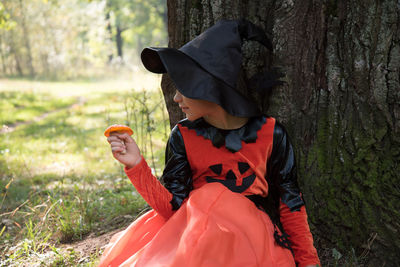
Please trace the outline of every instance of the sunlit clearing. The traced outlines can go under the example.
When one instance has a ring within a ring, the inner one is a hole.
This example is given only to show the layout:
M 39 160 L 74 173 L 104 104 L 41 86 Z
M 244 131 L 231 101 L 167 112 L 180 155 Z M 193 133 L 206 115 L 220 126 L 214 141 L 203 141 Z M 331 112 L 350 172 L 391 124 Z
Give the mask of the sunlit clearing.
M 76 97 L 109 92 L 119 93 L 128 92 L 132 90 L 141 91 L 141 90 L 154 91 L 159 89 L 161 80 L 161 75 L 158 75 L 147 72 L 143 72 L 138 70 L 131 75 L 120 78 L 102 80 L 84 81 L 57 81 L 53 82 L 41 81 L 19 80 L 7 79 L 0 79 L 0 91 L 17 91 L 39 93 L 49 93 L 56 97 Z

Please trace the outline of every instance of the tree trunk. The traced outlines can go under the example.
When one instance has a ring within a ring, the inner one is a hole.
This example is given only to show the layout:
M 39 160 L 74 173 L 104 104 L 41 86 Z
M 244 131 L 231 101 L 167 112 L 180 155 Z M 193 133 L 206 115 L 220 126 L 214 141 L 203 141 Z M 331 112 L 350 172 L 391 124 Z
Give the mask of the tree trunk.
M 369 266 L 399 266 L 400 262 L 400 184 L 400 89 L 400 8 L 397 1 L 389 0 L 325 1 L 259 0 L 249 1 L 229 0 L 213 1 L 207 0 L 199 1 L 168 0 L 168 20 L 169 46 L 178 48 L 221 18 L 234 19 L 244 17 L 273 33 L 274 52 L 273 56 L 267 53 L 256 44 L 245 43 L 243 50 L 245 55 L 244 63 L 248 76 L 254 73 L 261 61 L 280 66 L 285 72 L 286 85 L 277 89 L 273 95 L 268 113 L 282 122 L 286 127 L 296 148 L 300 183 L 306 202 L 312 230 L 324 265 L 330 263 L 331 249 L 335 248 L 344 254 L 348 264 L 355 254 L 359 263 L 365 263 Z M 164 75 L 162 86 L 173 126 L 183 115 L 170 100 L 174 90 L 168 77 Z
M 14 49 L 11 49 L 11 51 L 14 55 L 15 63 L 15 67 L 19 77 L 22 77 L 24 74 L 22 70 L 21 63 L 20 65 L 20 60 L 18 55 Z
M 116 26 L 116 40 L 117 52 L 117 56 L 121 58 L 121 61 L 123 58 L 123 41 L 122 34 L 123 30 L 120 26 Z
M 26 16 L 26 12 L 24 11 L 24 7 L 22 3 L 22 0 L 19 0 L 19 4 L 21 11 L 21 24 L 23 32 L 23 35 L 25 47 L 27 51 L 27 63 L 29 71 L 30 76 L 32 77 L 35 75 L 35 71 L 33 65 L 32 54 L 31 45 L 30 47 L 29 31 L 27 28 L 25 14 Z
M 107 27 L 106 27 L 109 37 L 110 42 L 112 43 L 112 29 L 110 17 L 110 11 L 107 10 L 106 15 L 106 19 Z M 113 53 L 110 51 L 108 55 L 108 63 L 111 63 L 113 59 Z
M 7 75 L 6 60 L 5 54 L 3 50 L 3 36 L 0 32 L 0 55 L 2 63 L 2 69 L 3 75 Z
M 12 35 L 10 35 L 10 52 L 14 57 L 15 65 L 15 69 L 19 76 L 22 77 L 24 74 L 21 65 L 20 61 L 21 63 L 20 57 L 18 51 L 16 51 L 16 44 Z M 13 71 L 11 71 L 11 76 L 13 73 Z

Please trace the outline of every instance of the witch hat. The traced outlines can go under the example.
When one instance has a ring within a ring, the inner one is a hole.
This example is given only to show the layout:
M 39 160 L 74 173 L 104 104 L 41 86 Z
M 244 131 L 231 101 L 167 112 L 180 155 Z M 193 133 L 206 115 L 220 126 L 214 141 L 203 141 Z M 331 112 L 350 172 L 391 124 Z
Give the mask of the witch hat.
M 205 100 L 213 102 L 224 108 L 229 114 L 240 117 L 250 117 L 262 114 L 260 110 L 255 103 L 244 96 L 236 90 L 237 82 L 240 73 L 242 61 L 242 53 L 241 48 L 243 39 L 258 41 L 272 51 L 272 46 L 271 42 L 263 30 L 247 20 L 242 19 L 240 20 L 220 20 L 214 25 L 195 38 L 178 49 L 172 48 L 163 48 L 149 47 L 144 49 L 141 54 L 142 61 L 146 69 L 155 73 L 168 73 L 180 93 L 188 98 Z

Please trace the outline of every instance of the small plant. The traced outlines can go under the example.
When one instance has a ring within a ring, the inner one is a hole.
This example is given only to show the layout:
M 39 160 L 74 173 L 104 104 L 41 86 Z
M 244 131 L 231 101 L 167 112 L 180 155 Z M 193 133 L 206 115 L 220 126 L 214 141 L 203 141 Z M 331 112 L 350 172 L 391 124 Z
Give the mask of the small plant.
M 334 264 L 334 266 L 339 266 L 337 265 L 339 261 L 342 257 L 342 254 L 335 248 L 333 248 L 332 251 L 332 256 L 335 261 Z
M 158 147 L 159 153 L 156 155 L 155 149 L 155 139 L 166 141 L 168 134 L 168 122 L 166 108 L 161 89 L 156 92 L 150 92 L 143 90 L 139 92 L 133 91 L 131 96 L 125 100 L 125 109 L 126 119 L 125 123 L 135 129 L 137 142 L 142 151 L 143 154 L 149 156 L 151 160 L 151 165 L 155 175 L 158 176 L 157 162 L 160 155 L 164 155 L 160 151 L 164 152 L 164 147 Z

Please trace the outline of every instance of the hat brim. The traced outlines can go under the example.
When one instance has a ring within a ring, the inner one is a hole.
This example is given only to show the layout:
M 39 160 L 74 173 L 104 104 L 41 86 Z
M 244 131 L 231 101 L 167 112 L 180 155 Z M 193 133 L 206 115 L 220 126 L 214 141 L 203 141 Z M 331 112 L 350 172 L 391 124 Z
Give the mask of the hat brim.
M 154 73 L 168 73 L 175 85 L 178 91 L 188 98 L 206 100 L 217 104 L 224 108 L 229 114 L 240 117 L 250 117 L 260 115 L 260 112 L 256 105 L 238 92 L 233 88 L 208 72 L 189 56 L 177 49 L 173 48 L 160 48 L 150 47 L 144 49 L 141 54 L 142 62 L 146 69 Z
M 167 48 L 154 48 L 150 47 L 148 48 L 144 48 L 141 54 L 141 59 L 143 64 L 148 71 L 159 74 L 167 72 L 164 66 L 158 53 L 158 51 L 165 49 L 169 49 Z

